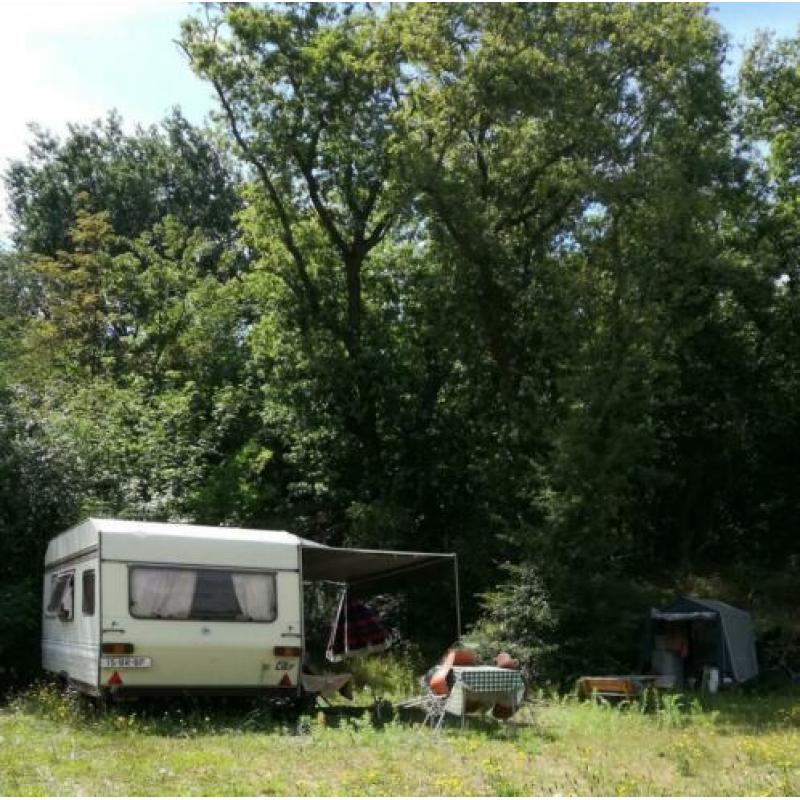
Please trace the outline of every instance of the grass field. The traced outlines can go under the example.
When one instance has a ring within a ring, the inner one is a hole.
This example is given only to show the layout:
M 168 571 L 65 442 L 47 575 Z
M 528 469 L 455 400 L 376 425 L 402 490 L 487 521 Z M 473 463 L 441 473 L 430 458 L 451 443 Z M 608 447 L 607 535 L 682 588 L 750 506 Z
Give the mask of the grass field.
M 668 697 L 655 712 L 563 699 L 540 700 L 523 711 L 518 725 L 477 724 L 469 730 L 446 729 L 437 735 L 426 729 L 394 721 L 377 728 L 368 718 L 327 722 L 319 715 L 281 722 L 273 718 L 268 708 L 235 712 L 184 707 L 121 713 L 118 708 L 100 716 L 86 715 L 48 689 L 40 689 L 0 710 L 0 794 L 205 795 L 310 794 L 399 795 L 557 794 L 800 795 L 800 695 L 766 696 L 727 695 L 703 702 Z

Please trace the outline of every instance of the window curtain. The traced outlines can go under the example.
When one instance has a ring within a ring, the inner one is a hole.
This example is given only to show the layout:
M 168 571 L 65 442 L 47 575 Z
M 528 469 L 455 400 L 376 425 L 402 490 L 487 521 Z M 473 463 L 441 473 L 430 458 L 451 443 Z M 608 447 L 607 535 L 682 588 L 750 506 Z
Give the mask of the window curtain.
M 67 576 L 53 576 L 51 580 L 51 591 L 47 607 L 47 611 L 53 613 L 58 612 L 61 606 L 61 601 L 67 582 Z
M 276 604 L 274 575 L 254 573 L 233 573 L 232 578 L 234 589 L 242 614 L 254 621 L 272 621 L 275 617 Z
M 153 568 L 135 568 L 132 575 L 131 590 L 132 612 L 137 616 L 185 619 L 189 617 L 193 601 L 197 575 L 193 570 Z
M 74 576 L 70 575 L 67 578 L 60 605 L 60 613 L 70 619 L 73 617 L 74 591 Z

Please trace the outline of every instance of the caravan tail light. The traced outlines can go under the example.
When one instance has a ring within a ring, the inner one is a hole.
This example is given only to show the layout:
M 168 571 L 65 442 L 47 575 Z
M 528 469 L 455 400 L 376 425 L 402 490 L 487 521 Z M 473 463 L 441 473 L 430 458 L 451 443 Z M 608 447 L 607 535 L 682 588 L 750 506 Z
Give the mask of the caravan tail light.
M 302 652 L 301 647 L 283 646 L 276 646 L 274 649 L 274 655 L 278 657 L 300 657 Z
M 279 686 L 283 687 L 292 688 L 293 684 L 291 678 L 288 673 L 285 673 L 279 682 Z
M 102 643 L 102 653 L 112 655 L 129 655 L 134 652 L 134 648 L 133 644 L 127 643 Z

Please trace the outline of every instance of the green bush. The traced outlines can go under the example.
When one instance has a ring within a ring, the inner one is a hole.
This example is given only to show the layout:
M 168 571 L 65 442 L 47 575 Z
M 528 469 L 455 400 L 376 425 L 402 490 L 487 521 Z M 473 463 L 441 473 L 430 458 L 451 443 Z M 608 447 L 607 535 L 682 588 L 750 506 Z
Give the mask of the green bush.
M 495 589 L 480 596 L 484 614 L 468 635 L 469 644 L 477 649 L 483 659 L 487 661 L 503 650 L 520 661 L 521 666 L 531 674 L 551 674 L 555 669 L 554 661 L 558 653 L 558 647 L 555 643 L 554 634 L 557 628 L 557 620 L 553 612 L 548 594 L 536 568 L 530 564 L 507 564 L 502 568 L 508 577 L 507 582 L 502 583 Z
M 40 592 L 38 582 L 35 577 L 27 577 L 0 587 L 0 691 L 19 685 L 38 673 L 41 660 L 40 625 L 41 607 Z
M 391 653 L 351 659 L 347 663 L 347 669 L 352 672 L 356 689 L 367 693 L 372 699 L 389 698 L 402 698 L 419 692 L 416 677 L 416 670 L 410 660 L 402 655 L 396 655 Z

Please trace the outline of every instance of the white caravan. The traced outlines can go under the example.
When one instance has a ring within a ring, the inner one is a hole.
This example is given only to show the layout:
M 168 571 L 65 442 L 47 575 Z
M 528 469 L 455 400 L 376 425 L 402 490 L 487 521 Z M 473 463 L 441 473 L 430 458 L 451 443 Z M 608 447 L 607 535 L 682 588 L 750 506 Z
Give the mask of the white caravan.
M 293 696 L 301 694 L 301 664 L 304 653 L 303 580 L 322 580 L 349 585 L 373 585 L 405 571 L 434 565 L 454 555 L 357 550 L 325 547 L 286 532 L 90 518 L 50 541 L 45 555 L 42 667 L 86 694 L 130 696 L 190 692 L 209 693 L 270 693 Z

